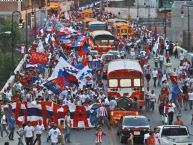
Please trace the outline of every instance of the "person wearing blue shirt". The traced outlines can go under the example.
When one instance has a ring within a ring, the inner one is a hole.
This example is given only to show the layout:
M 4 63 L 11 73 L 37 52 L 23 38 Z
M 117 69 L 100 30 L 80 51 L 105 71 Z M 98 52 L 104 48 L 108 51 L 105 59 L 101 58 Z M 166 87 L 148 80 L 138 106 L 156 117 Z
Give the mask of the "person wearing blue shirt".
M 15 140 L 13 139 L 14 137 L 14 132 L 16 120 L 15 119 L 14 114 L 12 114 L 9 119 L 9 123 L 8 121 L 9 125 L 10 132 L 9 136 L 9 140 Z

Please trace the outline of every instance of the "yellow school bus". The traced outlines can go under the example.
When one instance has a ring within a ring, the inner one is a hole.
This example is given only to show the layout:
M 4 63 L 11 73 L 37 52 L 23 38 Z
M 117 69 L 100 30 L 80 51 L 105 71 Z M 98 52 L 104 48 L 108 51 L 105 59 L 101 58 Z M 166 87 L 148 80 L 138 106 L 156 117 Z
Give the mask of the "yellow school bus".
M 80 13 L 81 19 L 89 18 L 93 18 L 94 17 L 94 13 L 91 9 L 87 9 L 85 10 L 84 10 Z
M 87 25 L 91 22 L 97 21 L 97 19 L 93 18 L 86 18 L 82 20 L 84 28 L 84 30 L 88 29 L 89 26 Z
M 122 22 L 118 23 L 115 23 L 112 28 L 113 34 L 118 38 L 123 37 L 127 39 L 131 36 L 133 35 L 132 26 L 131 25 L 126 23 L 120 23 Z

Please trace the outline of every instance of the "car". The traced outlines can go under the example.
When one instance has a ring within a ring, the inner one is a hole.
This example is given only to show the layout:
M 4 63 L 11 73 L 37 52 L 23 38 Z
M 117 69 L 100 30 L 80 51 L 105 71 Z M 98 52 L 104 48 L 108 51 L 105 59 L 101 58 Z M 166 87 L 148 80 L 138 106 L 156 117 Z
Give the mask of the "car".
M 98 57 L 98 51 L 95 50 L 91 50 L 90 53 L 91 57 L 92 56 Z
M 107 54 L 111 54 L 117 56 L 118 56 L 118 58 L 122 57 L 120 56 L 120 52 L 118 51 L 114 51 L 110 50 L 110 52 L 109 50 Z
M 141 115 L 129 115 L 121 117 L 121 118 L 118 124 L 117 131 L 117 135 L 119 136 L 120 142 L 121 143 L 126 143 L 129 135 L 131 132 L 134 136 L 134 143 L 138 142 L 143 143 L 144 139 L 144 134 L 146 134 L 150 128 L 149 121 L 145 116 Z
M 111 54 L 107 54 L 109 53 L 105 54 L 102 54 L 101 57 L 101 62 L 103 62 L 103 64 L 106 64 L 113 60 L 118 59 L 118 56 Z

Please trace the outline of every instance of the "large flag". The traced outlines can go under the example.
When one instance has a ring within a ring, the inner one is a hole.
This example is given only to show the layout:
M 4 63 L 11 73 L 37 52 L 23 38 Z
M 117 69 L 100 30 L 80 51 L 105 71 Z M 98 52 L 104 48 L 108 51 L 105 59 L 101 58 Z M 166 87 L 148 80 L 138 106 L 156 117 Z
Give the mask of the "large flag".
M 87 39 L 87 36 L 79 35 L 75 40 L 73 43 L 72 47 L 75 48 L 82 47 L 85 43 Z
M 77 79 L 81 80 L 87 78 L 92 78 L 92 70 L 87 66 L 86 65 L 83 69 L 78 72 L 76 76 L 77 78 Z
M 65 86 L 65 78 L 63 77 L 58 77 L 58 78 L 51 80 L 44 84 L 44 85 L 47 89 L 52 91 L 54 93 L 58 95 L 64 90 Z
M 177 84 L 173 84 L 172 87 L 172 99 L 175 100 L 176 100 L 178 96 L 180 96 L 182 92 L 178 85 Z
M 33 64 L 47 64 L 48 59 L 48 55 L 44 53 L 34 52 L 35 51 L 31 52 L 30 58 L 30 62 Z
M 55 78 L 59 77 L 58 76 L 59 70 L 63 70 L 64 68 L 70 73 L 71 71 L 71 74 L 80 71 L 66 61 L 63 57 L 60 57 L 58 61 L 58 63 L 55 67 L 50 78 L 49 79 L 49 80 Z
M 78 80 L 76 76 L 76 74 L 72 74 L 70 73 L 65 69 L 61 70 L 59 70 L 58 76 L 61 77 L 65 78 L 66 82 L 68 82 L 70 86 L 70 84 L 76 84 L 74 85 L 78 86 Z
M 79 56 L 88 55 L 88 54 L 90 51 L 89 47 L 85 44 L 83 46 L 79 48 L 79 53 L 78 51 Z
M 84 56 L 83 59 L 82 64 L 84 65 L 82 66 L 87 66 L 88 64 L 88 56 Z

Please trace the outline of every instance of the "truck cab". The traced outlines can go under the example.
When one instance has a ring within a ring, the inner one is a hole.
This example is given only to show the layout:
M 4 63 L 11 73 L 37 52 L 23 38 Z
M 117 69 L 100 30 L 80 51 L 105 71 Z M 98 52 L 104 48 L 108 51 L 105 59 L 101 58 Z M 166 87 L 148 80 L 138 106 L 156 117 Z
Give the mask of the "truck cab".
M 159 131 L 159 133 L 161 145 L 192 145 L 193 143 L 193 136 L 189 134 L 189 131 L 187 126 L 175 125 L 165 125 L 163 126 L 159 126 L 157 127 Z

